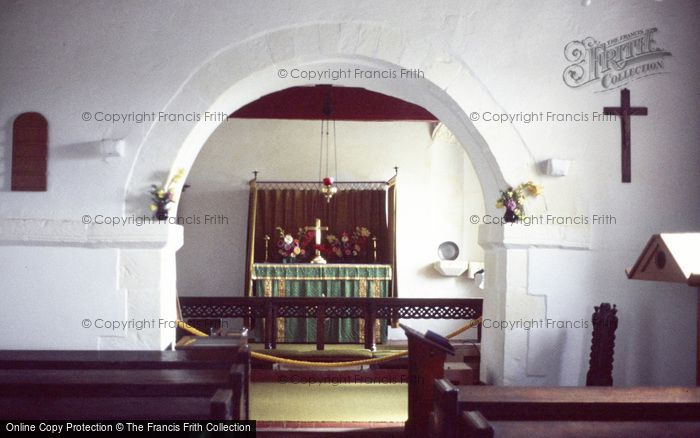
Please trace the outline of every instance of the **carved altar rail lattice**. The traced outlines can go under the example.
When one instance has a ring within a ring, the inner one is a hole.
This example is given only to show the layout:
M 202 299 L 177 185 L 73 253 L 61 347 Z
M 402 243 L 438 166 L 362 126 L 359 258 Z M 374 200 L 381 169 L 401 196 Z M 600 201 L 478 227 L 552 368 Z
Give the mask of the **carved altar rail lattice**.
M 482 315 L 483 300 L 479 298 L 437 298 L 433 299 L 419 298 L 301 297 L 181 297 L 180 302 L 183 318 L 224 318 L 265 319 L 264 341 L 266 348 L 276 348 L 275 318 L 315 318 L 317 322 L 316 344 L 318 349 L 324 349 L 324 326 L 326 318 L 349 318 L 365 320 L 365 348 L 375 350 L 374 340 L 375 320 L 380 319 L 395 321 L 402 319 L 476 319 Z M 477 340 L 481 341 L 481 324 L 477 331 Z

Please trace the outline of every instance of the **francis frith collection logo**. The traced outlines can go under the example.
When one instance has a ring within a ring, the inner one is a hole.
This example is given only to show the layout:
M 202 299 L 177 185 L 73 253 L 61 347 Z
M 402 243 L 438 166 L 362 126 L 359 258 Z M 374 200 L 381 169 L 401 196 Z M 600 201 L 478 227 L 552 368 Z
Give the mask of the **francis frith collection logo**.
M 654 75 L 665 73 L 664 57 L 671 56 L 671 52 L 659 47 L 655 38 L 657 28 L 650 28 L 621 35 L 604 42 L 600 42 L 591 37 L 572 41 L 565 46 L 564 53 L 567 60 L 572 63 L 566 67 L 563 73 L 563 79 L 566 85 L 572 88 L 576 88 L 588 85 L 597 85 L 601 88 L 598 92 L 613 90 L 621 87 L 635 80 Z

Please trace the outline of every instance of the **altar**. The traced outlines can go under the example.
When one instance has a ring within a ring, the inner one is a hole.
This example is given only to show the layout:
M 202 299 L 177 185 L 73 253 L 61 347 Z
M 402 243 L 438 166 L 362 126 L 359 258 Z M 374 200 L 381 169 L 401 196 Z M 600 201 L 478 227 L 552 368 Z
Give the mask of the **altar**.
M 391 264 L 360 264 L 254 263 L 252 268 L 253 292 L 255 296 L 272 297 L 355 297 L 384 298 L 390 296 L 392 273 Z M 286 318 L 277 318 L 276 336 L 279 342 L 316 342 L 316 321 L 312 319 Z M 329 319 L 325 324 L 325 339 L 331 343 L 364 343 L 364 319 L 343 319 Z M 387 326 L 385 320 L 377 320 L 375 330 L 376 342 L 386 342 Z

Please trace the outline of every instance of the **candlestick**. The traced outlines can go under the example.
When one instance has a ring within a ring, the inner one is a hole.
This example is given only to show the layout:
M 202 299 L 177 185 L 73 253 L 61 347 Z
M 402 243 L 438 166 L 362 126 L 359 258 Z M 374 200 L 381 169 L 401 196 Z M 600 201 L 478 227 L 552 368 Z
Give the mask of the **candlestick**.
M 266 234 L 263 238 L 263 239 L 265 243 L 265 262 L 268 262 L 268 243 L 270 239 L 271 238 L 267 235 Z
M 372 237 L 373 245 L 373 257 L 374 263 L 377 263 L 377 239 L 376 237 Z

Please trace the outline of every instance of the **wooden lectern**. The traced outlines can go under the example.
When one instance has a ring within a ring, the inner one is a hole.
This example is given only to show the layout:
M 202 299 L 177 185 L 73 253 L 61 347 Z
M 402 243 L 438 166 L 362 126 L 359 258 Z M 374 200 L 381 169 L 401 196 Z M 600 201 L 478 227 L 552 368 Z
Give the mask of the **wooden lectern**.
M 453 350 L 448 340 L 445 346 L 428 338 L 424 335 L 400 323 L 399 325 L 404 331 L 408 339 L 408 358 L 409 362 L 408 373 L 408 419 L 405 424 L 406 436 L 416 436 L 427 435 L 429 427 L 429 419 L 433 404 L 434 381 L 444 377 L 444 364 L 447 353 L 454 355 Z
M 653 235 L 632 268 L 626 270 L 628 278 L 649 281 L 662 281 L 684 283 L 692 287 L 697 287 L 699 292 L 696 342 L 697 346 L 696 355 L 696 385 L 700 387 L 700 233 L 665 233 Z

